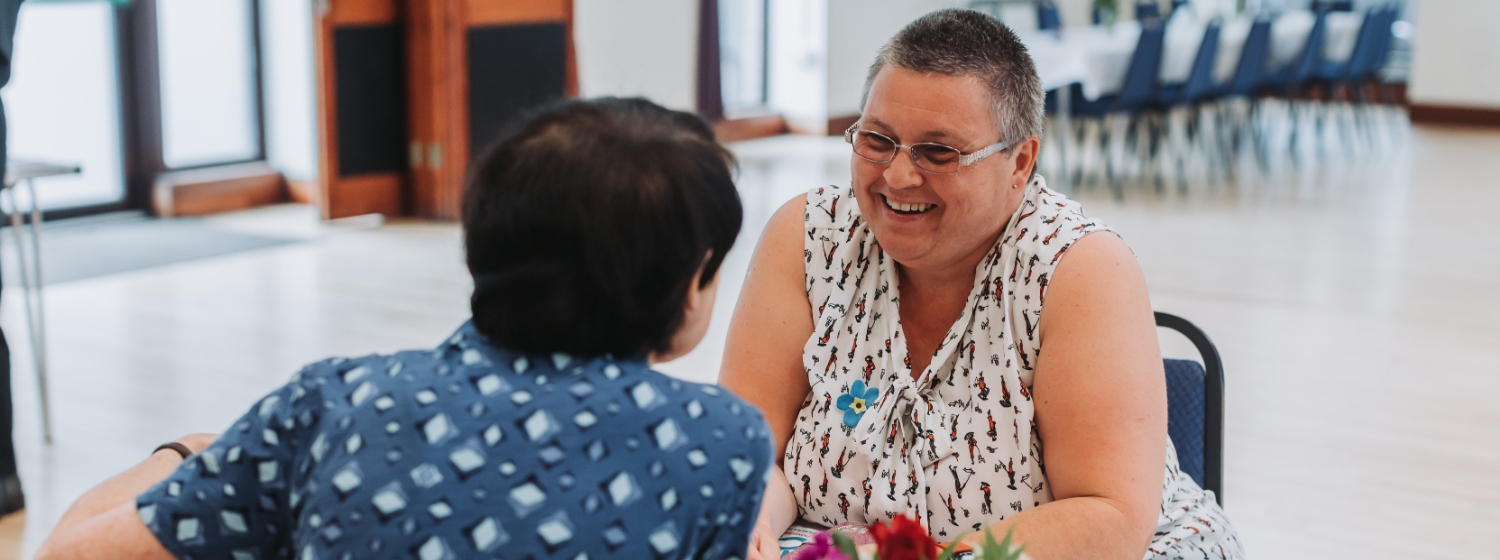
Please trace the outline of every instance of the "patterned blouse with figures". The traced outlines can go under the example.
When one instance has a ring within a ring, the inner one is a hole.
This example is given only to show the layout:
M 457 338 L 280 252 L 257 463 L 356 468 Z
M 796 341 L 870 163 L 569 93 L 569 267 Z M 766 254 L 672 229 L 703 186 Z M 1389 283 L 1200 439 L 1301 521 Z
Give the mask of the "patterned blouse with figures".
M 1047 188 L 1040 176 L 1029 184 L 1022 202 L 995 245 L 979 264 L 963 314 L 939 344 L 928 368 L 913 376 L 898 311 L 899 293 L 895 266 L 864 222 L 850 188 L 817 188 L 807 194 L 804 279 L 814 316 L 814 332 L 804 347 L 803 361 L 812 389 L 799 414 L 783 463 L 803 520 L 827 526 L 888 520 L 904 512 L 918 516 L 937 539 L 944 542 L 1052 500 L 1030 391 L 1040 350 L 1037 329 L 1049 278 L 1071 244 L 1089 233 L 1113 230 L 1083 214 L 1079 204 Z M 1169 442 L 1164 469 L 1163 503 L 1156 536 L 1145 558 L 1241 558 L 1243 554 L 1235 532 L 1212 496 L 1179 471 L 1176 455 Z

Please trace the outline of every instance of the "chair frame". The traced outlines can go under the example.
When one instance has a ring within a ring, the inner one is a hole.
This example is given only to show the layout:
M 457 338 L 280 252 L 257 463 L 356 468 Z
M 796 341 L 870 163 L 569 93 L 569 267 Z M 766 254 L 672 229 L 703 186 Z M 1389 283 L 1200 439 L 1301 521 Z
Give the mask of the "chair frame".
M 1156 326 L 1176 331 L 1186 337 L 1196 348 L 1203 362 L 1205 374 L 1204 398 L 1205 402 L 1204 427 L 1204 488 L 1213 491 L 1219 504 L 1223 506 L 1223 434 L 1224 388 L 1223 365 L 1216 347 L 1204 331 L 1186 319 L 1165 312 L 1155 312 Z

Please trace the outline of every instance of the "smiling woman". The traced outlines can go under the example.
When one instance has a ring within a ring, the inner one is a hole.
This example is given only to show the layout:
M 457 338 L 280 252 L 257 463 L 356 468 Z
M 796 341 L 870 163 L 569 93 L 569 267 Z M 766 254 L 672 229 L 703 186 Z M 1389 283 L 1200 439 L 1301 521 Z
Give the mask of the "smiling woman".
M 869 73 L 862 116 L 845 136 L 852 146 L 850 186 L 816 188 L 786 204 L 773 218 L 759 246 L 734 316 L 722 371 L 722 382 L 764 410 L 783 460 L 767 490 L 751 558 L 777 557 L 776 536 L 795 522 L 823 526 L 867 523 L 913 514 L 938 541 L 973 540 L 978 529 L 1015 533 L 1035 558 L 1241 558 L 1241 544 L 1211 495 L 1180 472 L 1166 433 L 1165 384 L 1150 304 L 1141 272 L 1125 242 L 1034 173 L 1042 124 L 1042 93 L 1033 63 L 1016 36 L 993 18 L 968 10 L 942 10 L 917 19 L 882 48 Z

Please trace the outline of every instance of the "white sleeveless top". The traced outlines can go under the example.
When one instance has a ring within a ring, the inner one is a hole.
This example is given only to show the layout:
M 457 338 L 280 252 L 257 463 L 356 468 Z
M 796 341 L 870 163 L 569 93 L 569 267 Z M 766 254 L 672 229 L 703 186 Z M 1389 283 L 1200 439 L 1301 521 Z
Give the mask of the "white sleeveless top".
M 1048 189 L 1040 175 L 1029 184 L 1023 200 L 997 242 L 976 268 L 975 280 L 961 316 L 940 343 L 927 369 L 913 377 L 898 312 L 899 295 L 895 265 L 864 223 L 851 188 L 823 187 L 808 192 L 805 219 L 805 275 L 815 328 L 802 353 L 812 392 L 802 406 L 783 462 L 803 519 L 829 526 L 846 522 L 867 523 L 909 512 L 925 522 L 933 537 L 944 542 L 1052 500 L 1030 391 L 1040 350 L 1036 331 L 1049 278 L 1070 244 L 1092 232 L 1113 230 L 1083 214 L 1079 204 Z M 1165 459 L 1162 516 L 1148 557 L 1240 558 L 1239 540 L 1212 497 L 1179 470 L 1170 441 Z

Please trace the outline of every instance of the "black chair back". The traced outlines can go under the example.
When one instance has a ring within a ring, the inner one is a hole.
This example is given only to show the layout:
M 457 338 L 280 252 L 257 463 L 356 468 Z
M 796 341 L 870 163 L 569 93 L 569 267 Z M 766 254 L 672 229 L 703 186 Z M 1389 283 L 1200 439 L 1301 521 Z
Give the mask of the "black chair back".
M 1187 360 L 1164 359 L 1168 391 L 1168 424 L 1169 436 L 1178 454 L 1180 468 L 1203 488 L 1213 492 L 1219 504 L 1223 503 L 1222 485 L 1224 380 L 1222 363 L 1216 348 L 1205 333 L 1186 319 L 1166 313 L 1155 312 L 1156 326 L 1177 331 L 1189 339 L 1198 350 L 1203 363 Z
M 1251 96 L 1260 85 L 1265 75 L 1270 49 L 1270 36 L 1272 22 L 1268 19 L 1257 19 L 1253 24 L 1245 40 L 1235 72 L 1231 79 L 1228 90 L 1228 95 Z

